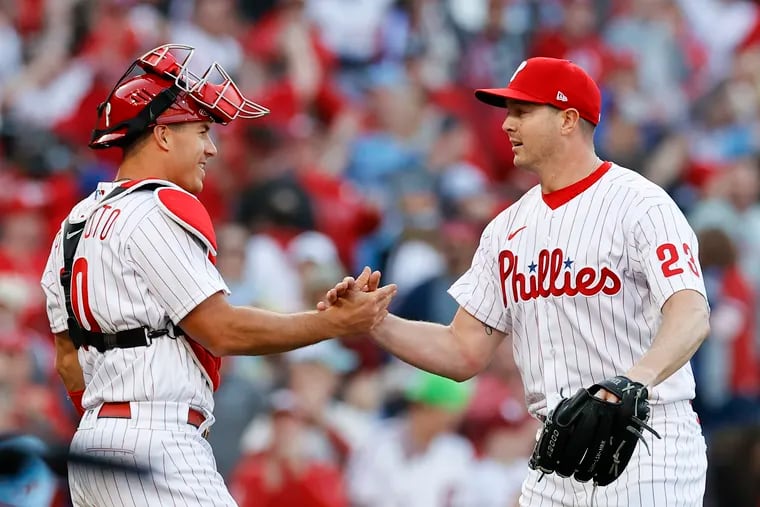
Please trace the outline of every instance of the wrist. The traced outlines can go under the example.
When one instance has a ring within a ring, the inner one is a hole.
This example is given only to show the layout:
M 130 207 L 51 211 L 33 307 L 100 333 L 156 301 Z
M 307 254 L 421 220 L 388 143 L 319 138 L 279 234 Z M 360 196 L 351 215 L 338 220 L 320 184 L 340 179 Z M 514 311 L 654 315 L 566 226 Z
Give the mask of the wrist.
M 656 373 L 646 368 L 635 365 L 623 375 L 633 382 L 637 382 L 649 389 L 655 385 L 657 377 Z
M 324 339 L 331 338 L 345 334 L 345 326 L 341 323 L 340 316 L 336 314 L 338 308 L 334 306 L 331 306 L 324 311 L 314 312 L 313 314 L 316 321 L 317 333 Z
M 369 337 L 378 342 L 385 342 L 385 341 L 390 333 L 390 327 L 392 324 L 394 318 L 393 314 L 388 314 L 383 320 L 371 329 L 368 332 Z

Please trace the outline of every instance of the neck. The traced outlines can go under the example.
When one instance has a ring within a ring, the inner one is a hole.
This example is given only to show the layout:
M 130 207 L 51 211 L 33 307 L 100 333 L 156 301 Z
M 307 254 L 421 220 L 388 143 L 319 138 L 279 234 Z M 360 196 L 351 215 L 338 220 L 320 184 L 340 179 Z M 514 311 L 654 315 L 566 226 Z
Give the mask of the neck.
M 129 180 L 149 178 L 168 179 L 154 158 L 149 156 L 143 152 L 138 152 L 132 154 L 124 159 L 120 165 L 114 180 Z
M 560 161 L 553 161 L 544 168 L 537 170 L 536 173 L 539 179 L 543 193 L 549 193 L 566 187 L 586 177 L 598 168 L 602 161 L 593 150 L 589 151 L 586 150 L 574 156 L 560 158 Z

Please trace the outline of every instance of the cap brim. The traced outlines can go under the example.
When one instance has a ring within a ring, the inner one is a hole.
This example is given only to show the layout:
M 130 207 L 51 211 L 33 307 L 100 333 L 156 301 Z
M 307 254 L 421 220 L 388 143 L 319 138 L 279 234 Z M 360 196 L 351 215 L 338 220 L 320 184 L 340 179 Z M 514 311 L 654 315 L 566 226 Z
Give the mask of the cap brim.
M 494 89 L 478 89 L 474 92 L 477 99 L 487 104 L 498 107 L 505 108 L 507 99 L 511 99 L 521 101 L 539 104 L 547 104 L 548 102 L 540 99 L 532 95 L 512 89 L 506 88 L 498 88 Z

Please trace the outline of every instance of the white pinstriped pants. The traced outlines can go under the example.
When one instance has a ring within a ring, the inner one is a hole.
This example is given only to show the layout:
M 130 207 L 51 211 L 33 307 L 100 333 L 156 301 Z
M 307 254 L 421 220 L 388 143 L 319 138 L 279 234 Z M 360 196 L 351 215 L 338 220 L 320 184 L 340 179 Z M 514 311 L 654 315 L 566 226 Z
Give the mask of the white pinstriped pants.
M 545 475 L 539 482 L 540 472 L 531 470 L 523 485 L 520 500 L 520 507 L 630 507 L 702 507 L 707 469 L 706 445 L 696 414 L 687 400 L 663 405 L 652 405 L 651 416 L 648 422 L 663 438 L 659 440 L 645 430 L 644 435 L 651 452 L 651 457 L 640 442 L 630 462 L 618 480 L 605 487 L 597 487 L 595 492 L 591 483 L 582 483 L 570 478 L 562 478 L 554 474 Z
M 203 430 L 213 422 L 213 416 L 199 429 L 187 423 L 188 404 L 131 402 L 132 419 L 97 418 L 98 408 L 86 411 L 71 444 L 71 451 L 109 458 L 128 465 L 137 464 L 150 467 L 152 473 L 140 476 L 118 472 L 73 466 L 69 467 L 69 485 L 74 507 L 164 506 L 236 506 L 217 470 L 211 447 L 202 435 Z

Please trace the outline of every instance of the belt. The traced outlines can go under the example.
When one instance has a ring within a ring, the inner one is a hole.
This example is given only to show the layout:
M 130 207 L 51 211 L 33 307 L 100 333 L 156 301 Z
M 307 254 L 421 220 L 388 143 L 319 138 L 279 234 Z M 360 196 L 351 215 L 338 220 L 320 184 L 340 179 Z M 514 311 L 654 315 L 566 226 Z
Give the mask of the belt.
M 131 419 L 131 408 L 129 402 L 107 402 L 102 405 L 98 414 L 98 418 L 112 418 Z M 193 408 L 188 409 L 187 423 L 197 428 L 199 428 L 206 419 L 204 415 L 199 411 Z M 205 438 L 208 434 L 208 429 L 206 429 L 203 434 Z

